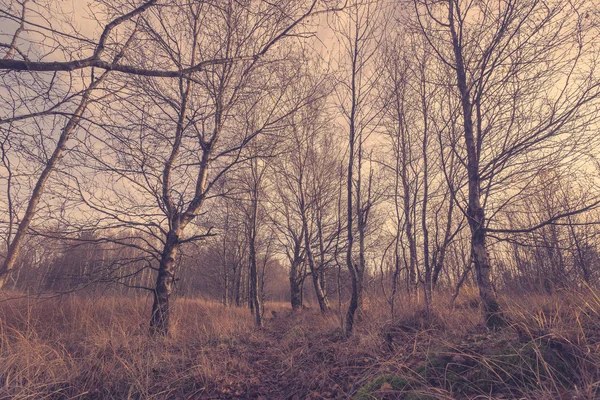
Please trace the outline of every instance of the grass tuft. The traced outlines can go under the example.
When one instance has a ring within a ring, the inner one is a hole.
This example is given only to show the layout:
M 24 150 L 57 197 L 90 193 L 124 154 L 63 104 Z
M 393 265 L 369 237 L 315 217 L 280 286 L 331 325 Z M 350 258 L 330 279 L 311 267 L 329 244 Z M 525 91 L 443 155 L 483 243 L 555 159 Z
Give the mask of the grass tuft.
M 42 300 L 30 298 L 0 302 L 0 398 L 21 399 L 183 399 L 206 398 L 303 398 L 405 399 L 502 398 L 544 399 L 600 399 L 600 295 L 589 288 L 575 293 L 563 293 L 549 297 L 538 295 L 501 297 L 501 306 L 507 325 L 501 329 L 489 330 L 481 323 L 481 314 L 468 290 L 452 304 L 450 297 L 438 292 L 429 314 L 415 299 L 405 298 L 393 322 L 378 301 L 366 303 L 353 337 L 345 339 L 338 314 L 323 315 L 316 310 L 291 311 L 287 304 L 267 303 L 267 318 L 263 329 L 256 329 L 247 308 L 228 308 L 203 300 L 179 299 L 174 303 L 172 330 L 168 338 L 149 338 L 146 321 L 150 308 L 150 300 L 127 298 L 89 299 L 75 296 Z

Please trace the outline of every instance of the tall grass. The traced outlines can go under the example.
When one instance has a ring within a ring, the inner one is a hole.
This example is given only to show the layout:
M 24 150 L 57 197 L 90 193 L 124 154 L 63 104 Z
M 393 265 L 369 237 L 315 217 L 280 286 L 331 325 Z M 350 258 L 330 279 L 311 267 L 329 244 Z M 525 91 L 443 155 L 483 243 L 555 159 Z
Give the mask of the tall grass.
M 41 301 L 23 300 L 1 302 L 0 310 L 0 395 L 5 398 L 23 399 L 36 398 L 71 398 L 75 397 L 98 398 L 166 398 L 181 390 L 187 393 L 201 392 L 223 376 L 223 367 L 232 361 L 222 352 L 206 352 L 206 348 L 214 348 L 213 341 L 231 340 L 252 330 L 251 320 L 244 309 L 225 309 L 210 303 L 192 300 L 175 302 L 172 336 L 165 340 L 148 338 L 146 321 L 150 306 L 146 299 L 111 298 L 107 299 L 88 299 L 72 297 L 66 299 L 53 299 Z
M 266 326 L 260 330 L 255 328 L 248 310 L 244 308 L 226 308 L 218 304 L 200 300 L 180 299 L 175 302 L 171 334 L 166 338 L 149 338 L 147 324 L 150 304 L 147 298 L 91 298 L 75 297 L 44 299 L 27 298 L 0 301 L 0 398 L 21 399 L 169 399 L 224 398 L 348 398 L 368 399 L 381 398 L 441 399 L 460 398 L 592 399 L 600 397 L 600 294 L 590 289 L 552 295 L 503 295 L 502 301 L 509 324 L 500 331 L 490 332 L 482 325 L 474 291 L 467 291 L 451 305 L 449 295 L 438 293 L 429 316 L 417 299 L 401 298 L 397 317 L 391 322 L 385 303 L 375 299 L 366 299 L 355 335 L 349 339 L 343 337 L 338 314 L 322 315 L 315 309 L 292 313 L 286 304 L 268 303 Z

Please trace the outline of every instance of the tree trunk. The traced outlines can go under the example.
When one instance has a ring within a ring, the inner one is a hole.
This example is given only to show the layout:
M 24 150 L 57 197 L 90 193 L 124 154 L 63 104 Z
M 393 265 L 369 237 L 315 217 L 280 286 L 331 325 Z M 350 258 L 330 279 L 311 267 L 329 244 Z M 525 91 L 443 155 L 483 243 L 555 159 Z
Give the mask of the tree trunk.
M 311 273 L 314 289 L 321 312 L 324 313 L 328 311 L 328 303 L 323 290 L 320 280 L 320 271 L 317 270 L 311 245 L 311 244 L 307 212 L 308 214 L 305 197 L 303 179 L 302 173 L 298 182 L 298 187 L 300 198 L 300 210 L 302 222 L 302 230 L 304 238 L 304 246 L 309 268 Z
M 324 298 L 327 298 L 327 287 L 326 262 L 325 256 L 326 252 L 325 248 L 323 230 L 322 214 L 322 210 L 318 204 L 317 206 L 317 233 L 319 241 L 319 260 L 320 264 L 319 269 L 319 281 L 321 290 L 323 294 Z
M 364 273 L 366 269 L 366 261 L 365 257 L 366 249 L 365 239 L 366 221 L 366 217 L 365 212 L 366 211 L 362 210 L 357 213 L 359 240 L 359 264 L 356 273 L 358 286 L 357 284 L 357 309 L 359 313 L 358 317 L 361 317 L 361 311 L 363 308 L 363 303 Z
M 349 257 L 347 256 L 347 263 L 349 266 L 351 276 L 352 290 L 351 297 L 348 310 L 346 316 L 346 327 L 345 332 L 347 337 L 351 336 L 353 331 L 355 316 L 359 303 L 358 282 L 358 278 L 356 273 L 355 268 L 352 264 L 351 256 Z
M 456 61 L 457 82 L 460 94 L 463 114 L 464 135 L 467 154 L 468 198 L 467 216 L 471 232 L 471 252 L 484 313 L 486 324 L 491 328 L 495 328 L 504 324 L 504 320 L 500 311 L 500 307 L 492 287 L 490 275 L 491 268 L 489 256 L 486 246 L 485 211 L 481 204 L 481 184 L 479 172 L 479 159 L 478 148 L 474 137 L 473 116 L 473 105 L 471 101 L 460 41 L 454 25 L 454 6 L 452 1 L 449 1 L 449 24 L 452 36 L 453 48 Z
M 425 66 L 421 63 L 421 100 L 423 119 L 422 149 L 423 167 L 423 176 L 422 180 L 423 192 L 421 216 L 421 223 L 423 242 L 423 262 L 425 271 L 424 288 L 424 295 L 427 317 L 430 318 L 430 308 L 432 300 L 432 270 L 430 258 L 429 239 L 429 234 L 427 222 L 427 218 L 429 194 L 429 181 L 428 154 L 427 150 L 429 146 L 429 111 L 427 99 L 427 91 L 425 85 L 426 79 Z
M 411 193 L 408 172 L 408 161 L 409 163 L 407 144 L 407 138 L 402 135 L 401 140 L 402 165 L 400 170 L 401 174 L 401 179 L 403 191 L 403 204 L 404 208 L 405 232 L 409 244 L 408 285 L 407 290 L 410 294 L 413 290 L 413 288 L 417 283 L 417 276 L 416 272 L 417 258 L 417 247 L 413 231 L 413 216 L 411 215 L 414 208 L 414 201 L 410 200 L 414 198 Z
M 471 225 L 472 237 L 472 243 L 471 248 L 473 256 L 473 263 L 475 268 L 476 276 L 483 308 L 484 314 L 488 327 L 493 328 L 502 326 L 504 322 L 498 301 L 492 287 L 490 276 L 491 268 L 489 257 L 485 244 L 486 235 L 484 230 L 476 226 L 478 223 L 474 221 Z M 482 209 L 480 215 L 484 215 Z M 482 219 L 479 223 L 483 223 Z
M 251 246 L 250 253 L 251 251 L 250 276 L 250 282 L 249 289 L 250 301 L 251 309 L 253 313 L 255 318 L 255 322 L 258 327 L 262 326 L 262 319 L 260 299 L 258 281 L 258 276 L 256 264 L 256 260 L 254 252 Z
M 445 229 L 444 238 L 441 247 L 438 252 L 435 265 L 434 266 L 432 280 L 432 288 L 435 288 L 438 282 L 440 274 L 445 264 L 446 254 L 450 243 L 452 239 L 456 232 L 453 234 L 451 233 L 453 216 L 454 204 L 454 199 L 451 193 L 449 196 L 449 206 L 447 216 L 446 231 Z
M 290 263 L 290 273 L 289 277 L 290 285 L 290 295 L 291 305 L 294 310 L 302 309 L 302 286 L 303 274 L 304 272 L 302 266 L 303 260 L 302 247 L 304 227 L 303 228 L 299 235 L 293 235 L 294 244 L 293 255 L 289 257 Z
M 350 273 L 352 286 L 351 297 L 346 317 L 345 333 L 347 337 L 351 336 L 353 331 L 355 314 L 358 307 L 359 299 L 358 277 L 355 266 L 353 262 L 353 243 L 354 239 L 353 234 L 353 171 L 354 161 L 355 129 L 354 118 L 356 111 L 356 101 L 355 103 L 356 90 L 355 81 L 356 77 L 353 73 L 352 80 L 352 89 L 353 101 L 350 122 L 349 155 L 346 186 L 347 192 L 347 242 L 346 261 L 347 267 Z M 353 60 L 353 66 L 355 69 L 355 60 Z
M 233 296 L 234 302 L 236 307 L 241 307 L 241 303 L 242 277 L 242 267 L 240 262 L 236 261 L 235 265 L 234 274 Z
M 400 259 L 398 250 L 399 244 L 399 235 L 397 234 L 396 238 L 394 260 L 394 269 L 392 281 L 391 296 L 390 304 L 391 310 L 390 310 L 392 322 L 395 318 L 395 302 L 397 293 L 398 283 L 400 271 Z M 400 229 L 398 226 L 398 231 Z
M 226 308 L 229 304 L 228 302 L 229 298 L 229 288 L 230 284 L 229 279 L 229 275 L 227 269 L 227 265 L 226 267 L 226 268 L 224 280 L 223 303 L 223 304 Z
M 262 316 L 258 280 L 258 276 L 256 254 L 257 219 L 258 211 L 258 204 L 257 191 L 254 189 L 253 194 L 251 216 L 250 221 L 251 225 L 249 228 L 249 249 L 250 265 L 249 288 L 249 302 L 255 318 L 255 322 L 258 327 L 262 326 Z
M 319 268 L 319 281 L 322 293 L 323 293 L 323 297 L 327 299 L 328 293 L 326 268 L 325 267 L 325 263 L 322 263 L 320 267 Z
M 300 283 L 298 279 L 298 275 L 299 263 L 293 262 L 291 266 L 289 281 L 290 279 L 290 289 L 291 305 L 294 310 L 299 310 L 302 306 L 301 291 L 301 287 Z
M 170 231 L 167 236 L 166 242 L 161 257 L 154 293 L 154 299 L 150 324 L 150 331 L 152 335 L 167 335 L 170 325 L 170 313 L 169 302 L 173 287 L 174 279 L 175 259 L 177 255 L 179 244 L 178 234 L 174 231 Z
M 310 247 L 310 240 L 307 225 L 303 214 L 304 221 L 305 251 L 307 256 L 309 268 L 311 272 L 312 278 L 316 296 L 319 304 L 320 309 L 322 313 L 326 313 L 329 307 L 327 299 L 324 294 L 320 280 L 320 272 L 316 269 L 313 255 L 312 250 Z
M 0 290 L 4 286 L 8 275 L 15 265 L 28 229 L 36 212 L 47 181 L 61 159 L 66 148 L 67 143 L 72 134 L 79 124 L 81 117 L 87 108 L 93 90 L 98 87 L 106 75 L 106 73 L 90 85 L 85 91 L 77 108 L 74 112 L 65 126 L 56 144 L 55 150 L 47 161 L 36 183 L 32 193 L 29 199 L 25 213 L 17 229 L 15 236 L 9 245 L 6 257 L 0 268 Z M 9 214 L 13 211 L 9 209 Z

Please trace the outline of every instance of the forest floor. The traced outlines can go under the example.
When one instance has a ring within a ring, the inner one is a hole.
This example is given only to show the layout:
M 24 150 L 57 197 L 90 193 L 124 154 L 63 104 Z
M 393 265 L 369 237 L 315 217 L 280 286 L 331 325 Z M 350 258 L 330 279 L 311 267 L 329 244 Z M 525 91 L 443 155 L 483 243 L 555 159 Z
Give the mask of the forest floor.
M 206 301 L 178 299 L 175 304 L 171 334 L 166 338 L 151 338 L 147 335 L 148 299 L 67 297 L 46 299 L 27 297 L 0 301 L 0 399 L 7 399 L 314 399 L 594 399 L 600 398 L 600 297 L 592 291 L 547 296 L 537 295 L 501 297 L 508 326 L 492 332 L 481 325 L 475 294 L 468 291 L 451 308 L 445 296 L 439 295 L 429 319 L 420 306 L 401 298 L 396 318 L 391 322 L 388 304 L 374 301 L 367 303 L 354 335 L 348 340 L 342 334 L 339 315 L 335 310 L 325 316 L 314 309 L 293 311 L 284 303 L 267 303 L 263 328 L 255 328 L 246 308 L 228 308 Z

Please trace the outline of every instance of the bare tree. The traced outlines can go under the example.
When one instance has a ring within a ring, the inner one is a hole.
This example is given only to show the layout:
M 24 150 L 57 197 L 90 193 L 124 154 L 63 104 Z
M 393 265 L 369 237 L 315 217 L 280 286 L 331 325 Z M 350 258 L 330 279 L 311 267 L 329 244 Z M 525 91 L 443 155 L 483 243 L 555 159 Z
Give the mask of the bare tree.
M 16 22 L 19 26 L 9 43 L 2 43 L 1 47 L 8 48 L 7 56 L 17 52 L 23 59 L 5 58 L 0 61 L 0 70 L 23 71 L 72 71 L 87 68 L 96 68 L 109 71 L 116 71 L 128 74 L 168 78 L 177 78 L 201 71 L 211 66 L 229 64 L 233 62 L 252 61 L 264 55 L 281 39 L 294 34 L 294 29 L 309 17 L 317 12 L 328 11 L 327 7 L 317 10 L 318 0 L 313 0 L 307 3 L 284 1 L 274 4 L 260 5 L 254 8 L 250 5 L 245 6 L 250 13 L 251 18 L 258 18 L 268 16 L 275 17 L 268 19 L 275 31 L 275 35 L 270 35 L 260 48 L 252 52 L 217 58 L 201 60 L 197 56 L 192 64 L 182 67 L 175 59 L 165 65 L 158 63 L 150 66 L 127 62 L 133 59 L 138 59 L 140 53 L 129 55 L 122 60 L 106 61 L 103 57 L 106 53 L 119 52 L 118 40 L 113 37 L 123 25 L 149 10 L 154 10 L 160 12 L 160 8 L 166 8 L 157 0 L 140 1 L 130 12 L 122 13 L 122 9 L 128 6 L 128 2 L 104 2 L 107 13 L 113 18 L 108 21 L 97 21 L 99 26 L 103 27 L 101 35 L 97 40 L 77 34 L 73 26 L 68 26 L 61 30 L 54 28 L 52 24 L 42 25 L 27 18 L 24 4 L 22 13 L 14 14 L 10 8 L 2 11 L 2 17 L 9 21 Z M 69 60 L 61 61 L 42 61 L 44 54 L 40 57 L 40 61 L 31 60 L 26 50 L 21 50 L 18 44 L 18 37 L 21 32 L 33 26 L 41 32 L 44 41 L 52 42 L 43 44 L 48 55 L 60 49 Z M 69 46 L 81 49 L 75 55 L 65 50 L 64 41 L 69 41 Z M 272 13 L 276 10 L 283 11 L 278 16 Z M 58 13 L 59 9 L 52 9 L 50 13 Z M 76 57 L 87 52 L 88 56 Z M 167 40 L 162 43 L 167 45 Z
M 100 175 L 94 179 L 111 182 L 111 194 L 99 194 L 83 170 L 78 179 L 85 205 L 113 224 L 132 226 L 156 236 L 162 247 L 151 249 L 158 264 L 151 324 L 153 332 L 165 334 L 169 326 L 169 298 L 172 293 L 179 250 L 182 244 L 207 237 L 207 227 L 196 226 L 186 235 L 186 230 L 200 213 L 205 202 L 218 192 L 220 178 L 237 168 L 250 156 L 245 153 L 245 147 L 259 135 L 276 132 L 290 114 L 303 105 L 305 99 L 287 98 L 291 61 L 286 63 L 274 57 L 272 62 L 257 60 L 235 63 L 218 64 L 191 77 L 182 75 L 176 80 L 132 75 L 128 91 L 121 91 L 106 100 L 103 116 L 104 131 L 90 131 L 90 137 L 82 146 L 82 165 L 92 165 Z M 146 16 L 139 30 L 153 40 L 163 37 L 178 37 L 180 41 L 158 42 L 158 48 L 150 48 L 143 59 L 158 63 L 175 62 L 184 70 L 186 65 L 195 65 L 199 52 L 221 58 L 259 49 L 280 33 L 279 28 L 270 18 L 279 18 L 284 9 L 260 10 L 264 18 L 254 19 L 255 10 L 231 1 L 223 10 L 204 3 L 178 5 L 153 11 Z M 130 187 L 122 188 L 121 181 L 129 183 Z M 222 41 L 215 41 L 214 36 L 221 37 Z
M 339 233 L 335 200 L 337 192 L 331 177 L 335 170 L 338 159 L 336 143 L 326 111 L 326 98 L 323 94 L 329 85 L 321 79 L 307 75 L 299 82 L 299 86 L 319 88 L 316 96 L 310 106 L 290 117 L 286 137 L 285 148 L 281 161 L 275 163 L 274 177 L 278 183 L 278 196 L 276 208 L 282 213 L 286 223 L 280 225 L 278 229 L 285 239 L 288 254 L 292 267 L 290 279 L 295 293 L 298 288 L 298 282 L 305 278 L 298 267 L 303 262 L 308 266 L 312 280 L 316 299 L 322 312 L 328 311 L 329 305 L 326 288 L 327 277 L 326 270 L 333 262 L 333 248 Z
M 117 71 L 132 75 L 181 78 L 215 65 L 226 65 L 233 62 L 254 61 L 263 56 L 280 40 L 291 35 L 300 24 L 317 10 L 317 0 L 305 4 L 285 2 L 278 7 L 259 7 L 243 6 L 249 17 L 258 21 L 255 26 L 265 34 L 259 45 L 246 49 L 251 52 L 247 54 L 239 53 L 209 60 L 200 60 L 196 54 L 192 55 L 187 68 L 182 67 L 182 59 L 175 57 L 169 46 L 156 30 L 146 29 L 152 17 L 144 17 L 151 10 L 159 16 L 164 9 L 181 7 L 176 5 L 165 7 L 155 0 L 137 3 L 129 12 L 123 13 L 122 9 L 130 8 L 129 4 L 101 3 L 106 21 L 96 20 L 97 25 L 103 29 L 98 40 L 80 34 L 72 23 L 68 12 L 64 19 L 58 6 L 23 2 L 11 3 L 1 12 L 0 16 L 7 24 L 15 24 L 15 31 L 0 46 L 7 50 L 1 61 L 0 70 L 14 71 L 29 75 L 34 71 L 46 71 L 54 73 L 48 79 L 51 91 L 58 71 L 73 71 L 91 68 L 91 82 L 82 93 L 82 99 L 62 133 L 55 152 L 49 159 L 34 188 L 22 220 L 12 239 L 12 227 L 7 237 L 8 252 L 0 272 L 4 275 L 14 266 L 23 238 L 34 215 L 42 192 L 49 176 L 62 156 L 68 139 L 77 126 L 89 102 L 91 92 L 100 85 L 109 71 Z M 41 111 L 3 119 L 3 124 L 25 119 L 64 114 L 64 110 L 58 109 L 59 104 L 54 104 Z M 145 40 L 155 41 L 158 46 L 152 49 L 162 54 L 143 58 L 143 63 L 138 62 L 144 53 L 140 44 Z M 7 179 L 12 180 L 5 142 L 3 146 L 3 161 L 9 175 Z M 41 61 L 48 55 L 57 55 L 66 57 L 66 61 Z M 94 76 L 94 68 L 106 70 L 98 80 Z M 270 32 L 265 32 L 263 23 L 268 20 Z M 12 206 L 10 225 L 14 224 Z M 147 23 L 139 30 L 141 20 Z M 31 60 L 36 55 L 40 61 Z M 163 69 L 169 65 L 172 69 Z M 9 203 L 12 196 L 9 192 Z
M 69 113 L 60 111 L 65 116 L 67 121 L 54 145 L 54 150 L 44 163 L 42 170 L 37 179 L 27 202 L 27 206 L 13 237 L 11 237 L 14 212 L 9 206 L 10 221 L 7 236 L 7 254 L 0 268 L 0 290 L 3 286 L 7 276 L 15 265 L 25 237 L 34 217 L 48 180 L 57 168 L 66 151 L 70 140 L 77 128 L 93 98 L 92 93 L 101 86 L 110 72 L 106 71 L 96 79 L 93 78 L 87 87 L 81 91 L 79 102 L 74 110 Z M 13 183 L 7 146 L 11 140 L 11 136 L 16 133 L 10 126 L 7 131 L 2 143 L 3 162 L 8 174 L 7 188 L 8 192 L 7 197 L 10 205 L 12 199 L 10 190 Z M 51 116 L 56 111 L 26 114 L 5 119 L 1 123 L 13 124 L 17 121 L 32 119 L 41 119 L 41 117 Z M 116 63 L 123 55 L 123 50 L 115 58 Z M 56 109 L 57 104 L 51 108 Z M 39 126 L 44 124 L 38 122 Z
M 470 2 L 455 0 L 436 2 L 414 0 L 422 30 L 439 59 L 453 75 L 455 94 L 460 101 L 463 145 L 454 149 L 467 173 L 466 203 L 460 205 L 467 218 L 471 231 L 471 252 L 486 320 L 490 327 L 501 325 L 503 321 L 491 280 L 491 264 L 487 240 L 488 233 L 499 230 L 488 227 L 496 210 L 490 212 L 491 196 L 503 190 L 507 197 L 503 204 L 509 203 L 535 170 L 551 159 L 563 159 L 583 142 L 597 116 L 592 105 L 598 99 L 598 84 L 591 46 L 593 34 L 585 17 L 587 4 L 583 2 L 532 1 Z M 462 194 L 454 193 L 455 198 L 461 198 Z
M 362 299 L 363 277 L 366 269 L 365 248 L 365 238 L 368 218 L 371 207 L 371 196 L 372 169 L 366 174 L 367 183 L 363 186 L 363 160 L 369 158 L 364 152 L 364 144 L 369 138 L 381 115 L 380 111 L 375 107 L 377 95 L 377 82 L 381 75 L 378 71 L 374 70 L 374 59 L 382 32 L 385 28 L 383 22 L 382 4 L 369 2 L 365 4 L 354 2 L 346 12 L 340 14 L 335 29 L 339 36 L 341 63 L 348 66 L 344 80 L 340 81 L 337 92 L 342 113 L 348 124 L 348 156 L 346 189 L 347 223 L 347 239 L 346 262 L 352 280 L 352 295 L 347 313 L 345 330 L 348 337 L 352 334 L 356 312 L 360 307 Z M 354 258 L 355 227 L 358 234 L 358 263 Z

